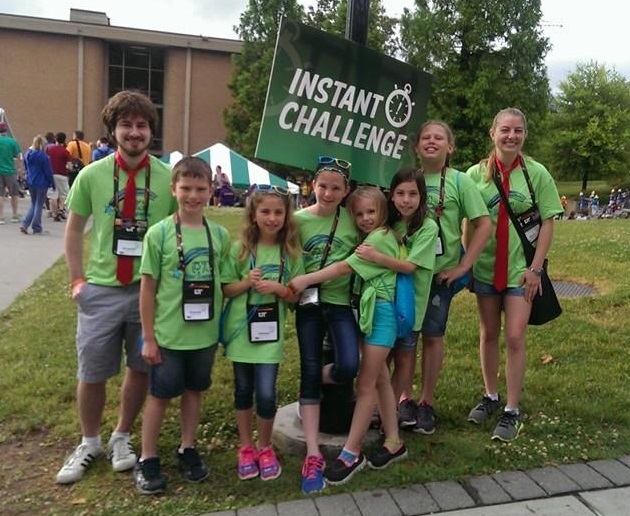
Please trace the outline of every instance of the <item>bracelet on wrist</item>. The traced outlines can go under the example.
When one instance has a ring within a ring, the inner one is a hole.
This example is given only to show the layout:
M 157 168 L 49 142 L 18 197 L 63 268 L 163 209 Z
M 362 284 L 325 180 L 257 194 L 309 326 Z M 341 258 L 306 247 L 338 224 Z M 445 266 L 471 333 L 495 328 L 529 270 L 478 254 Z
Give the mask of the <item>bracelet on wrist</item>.
M 85 278 L 79 278 L 70 282 L 70 288 L 72 289 L 78 285 L 85 283 L 87 283 L 86 282 Z
M 533 267 L 529 267 L 529 270 L 535 274 L 536 276 L 541 277 L 543 272 L 543 268 L 537 269 Z

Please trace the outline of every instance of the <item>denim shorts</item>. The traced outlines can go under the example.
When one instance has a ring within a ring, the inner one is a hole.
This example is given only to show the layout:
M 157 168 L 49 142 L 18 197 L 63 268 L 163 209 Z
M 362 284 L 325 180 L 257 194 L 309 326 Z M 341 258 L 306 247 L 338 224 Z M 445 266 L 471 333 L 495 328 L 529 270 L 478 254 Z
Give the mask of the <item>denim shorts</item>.
M 364 336 L 364 342 L 367 344 L 392 348 L 396 339 L 397 331 L 395 308 L 393 303 L 389 301 L 376 299 L 371 333 Z
M 407 337 L 401 338 L 397 338 L 394 344 L 394 349 L 399 349 L 405 351 L 412 351 L 416 349 L 420 333 L 419 331 L 412 331 Z
M 247 410 L 253 407 L 254 396 L 256 400 L 256 412 L 259 417 L 263 419 L 271 419 L 275 416 L 277 408 L 276 403 L 276 384 L 279 367 L 279 364 L 268 364 L 233 362 L 234 384 L 234 406 L 236 410 Z
M 169 399 L 177 397 L 183 394 L 185 390 L 201 392 L 211 388 L 211 373 L 217 346 L 213 346 L 196 350 L 173 350 L 160 347 L 161 363 L 150 367 L 150 384 L 149 391 L 154 397 L 162 399 Z
M 454 296 L 454 286 L 445 286 L 447 284 L 437 283 L 434 276 L 432 282 L 427 306 L 421 332 L 424 335 L 432 337 L 441 337 L 445 334 L 451 302 Z
M 478 280 L 474 279 L 472 283 L 471 290 L 474 293 L 481 296 L 494 296 L 503 295 L 512 296 L 523 297 L 525 292 L 525 287 L 508 287 L 504 290 L 500 292 L 496 290 L 492 284 L 485 283 Z

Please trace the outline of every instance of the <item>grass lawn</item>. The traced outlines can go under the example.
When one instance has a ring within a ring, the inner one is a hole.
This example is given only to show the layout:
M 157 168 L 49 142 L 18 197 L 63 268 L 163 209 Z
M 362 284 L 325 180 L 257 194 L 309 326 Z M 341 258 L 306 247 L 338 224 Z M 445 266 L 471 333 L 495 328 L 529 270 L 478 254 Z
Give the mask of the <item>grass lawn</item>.
M 466 422 L 466 414 L 483 392 L 478 355 L 478 327 L 474 297 L 467 292 L 458 295 L 452 307 L 447 338 L 447 355 L 437 394 L 438 429 L 432 437 L 404 433 L 411 457 L 384 472 L 364 471 L 345 486 L 327 489 L 329 494 L 454 479 L 500 471 L 618 457 L 630 451 L 628 398 L 630 314 L 630 276 L 626 270 L 630 253 L 629 220 L 558 221 L 550 261 L 551 278 L 590 284 L 601 293 L 595 298 L 563 299 L 564 315 L 544 327 L 530 329 L 528 337 L 528 366 L 522 406 L 527 418 L 519 440 L 509 445 L 490 442 L 491 424 L 479 428 Z M 156 514 L 187 515 L 302 498 L 299 489 L 300 457 L 282 456 L 283 474 L 276 482 L 237 481 L 235 466 L 237 434 L 232 408 L 231 365 L 219 354 L 214 370 L 214 385 L 205 398 L 198 445 L 212 468 L 210 480 L 199 485 L 190 485 L 181 480 L 175 468 L 174 449 L 178 442 L 179 428 L 177 404 L 170 407 L 161 438 L 161 453 L 165 472 L 170 476 L 167 494 L 158 498 L 137 495 L 129 473 L 113 473 L 106 460 L 98 461 L 82 481 L 72 486 L 56 486 L 53 478 L 78 438 L 75 398 L 75 307 L 68 294 L 66 265 L 61 259 L 3 313 L 0 323 L 0 488 L 0 513 L 4 515 L 31 514 L 141 515 L 152 511 Z M 278 383 L 279 405 L 295 401 L 298 392 L 299 366 L 294 322 L 287 323 L 288 343 Z M 233 238 L 239 237 L 241 211 L 237 209 L 211 209 L 210 217 L 229 228 Z M 103 439 L 107 439 L 115 422 L 119 378 L 109 383 L 109 396 L 103 423 Z M 134 441 L 137 446 L 140 425 L 137 421 Z

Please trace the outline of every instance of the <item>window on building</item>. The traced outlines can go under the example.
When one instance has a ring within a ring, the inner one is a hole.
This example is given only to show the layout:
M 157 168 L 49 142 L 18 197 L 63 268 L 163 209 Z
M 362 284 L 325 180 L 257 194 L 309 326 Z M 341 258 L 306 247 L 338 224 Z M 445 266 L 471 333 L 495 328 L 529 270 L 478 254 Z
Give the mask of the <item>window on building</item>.
M 163 148 L 163 140 L 162 121 L 164 97 L 163 87 L 164 83 L 164 50 L 160 48 L 110 43 L 109 48 L 109 97 L 125 89 L 136 89 L 147 95 L 155 103 L 159 117 L 159 122 L 154 135 L 150 151 L 161 156 Z

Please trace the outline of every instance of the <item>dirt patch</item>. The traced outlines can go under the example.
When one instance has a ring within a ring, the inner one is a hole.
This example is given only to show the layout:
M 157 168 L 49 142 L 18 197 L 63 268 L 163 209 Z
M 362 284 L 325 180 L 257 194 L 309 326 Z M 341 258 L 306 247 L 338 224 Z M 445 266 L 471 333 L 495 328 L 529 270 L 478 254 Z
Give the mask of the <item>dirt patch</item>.
M 0 515 L 9 516 L 40 514 L 50 512 L 60 513 L 61 507 L 57 505 L 60 501 L 62 506 L 67 506 L 68 491 L 55 486 L 54 479 L 57 471 L 67 451 L 61 444 L 50 444 L 47 438 L 48 432 L 44 430 L 30 433 L 20 438 L 0 444 L 0 510 Z

